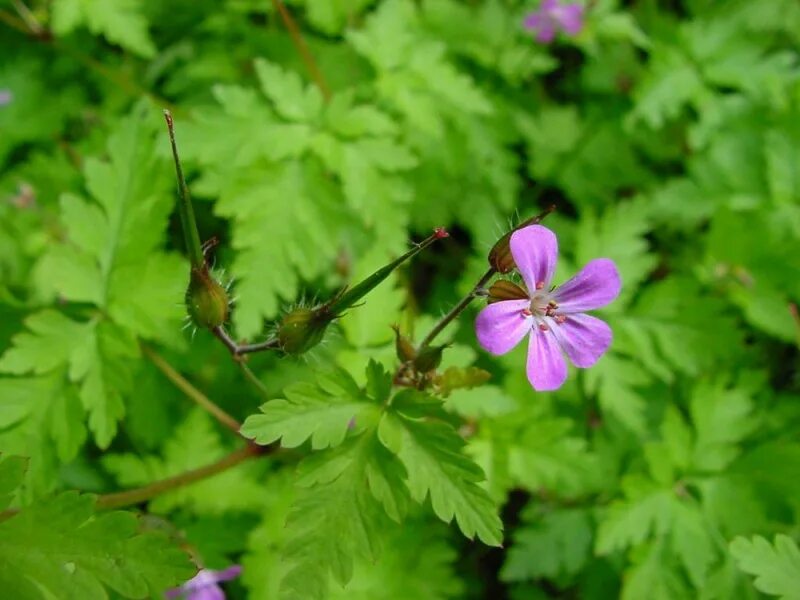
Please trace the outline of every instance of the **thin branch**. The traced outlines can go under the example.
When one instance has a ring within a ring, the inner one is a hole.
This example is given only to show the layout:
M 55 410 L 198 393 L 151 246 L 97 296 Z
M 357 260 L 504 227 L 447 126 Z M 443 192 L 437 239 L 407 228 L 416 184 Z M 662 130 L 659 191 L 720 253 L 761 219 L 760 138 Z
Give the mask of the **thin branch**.
M 241 427 L 240 423 L 211 400 L 187 380 L 164 359 L 152 349 L 145 345 L 141 345 L 142 352 L 169 380 L 189 398 L 213 416 L 218 422 L 238 435 Z
M 428 347 L 444 328 L 460 314 L 466 308 L 485 286 L 488 281 L 498 272 L 491 266 L 477 282 L 470 292 L 457 303 L 431 330 L 421 342 L 418 351 Z
M 167 492 L 208 478 L 225 471 L 253 457 L 267 453 L 270 449 L 250 443 L 245 447 L 235 451 L 216 462 L 178 475 L 154 482 L 145 486 L 121 492 L 101 495 L 97 498 L 96 507 L 100 509 L 114 509 L 141 503 Z
M 45 32 L 45 30 L 39 22 L 35 15 L 30 10 L 21 0 L 12 0 L 15 9 L 30 31 L 37 36 L 42 36 Z
M 253 385 L 265 399 L 268 399 L 269 394 L 267 389 L 250 368 L 243 360 L 238 360 L 237 363 L 245 376 Z
M 96 509 L 116 509 L 144 502 L 164 493 L 189 485 L 223 472 L 251 458 L 273 452 L 273 447 L 263 447 L 251 442 L 246 446 L 229 454 L 218 461 L 209 465 L 188 471 L 175 476 L 160 480 L 144 486 L 125 491 L 101 495 L 97 497 Z M 20 508 L 10 508 L 0 512 L 0 522 L 10 518 L 20 512 Z
M 332 93 L 318 66 L 302 36 L 298 27 L 291 14 L 282 1 L 283 0 L 272 0 L 273 7 L 278 11 L 284 24 L 290 35 L 293 43 L 298 51 L 310 75 L 322 94 L 325 102 L 329 102 L 332 96 Z
M 273 337 L 261 342 L 249 344 L 239 344 L 234 340 L 223 326 L 218 326 L 211 329 L 212 333 L 216 336 L 236 359 L 242 355 L 269 350 L 280 350 L 280 345 L 278 338 Z

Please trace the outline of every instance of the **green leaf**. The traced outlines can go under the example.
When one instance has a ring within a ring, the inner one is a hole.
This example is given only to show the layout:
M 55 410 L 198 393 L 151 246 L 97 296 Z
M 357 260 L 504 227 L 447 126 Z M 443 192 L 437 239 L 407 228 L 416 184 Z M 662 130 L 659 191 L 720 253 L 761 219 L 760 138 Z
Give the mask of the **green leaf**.
M 306 86 L 296 73 L 288 72 L 279 66 L 264 59 L 256 59 L 255 64 L 256 72 L 263 92 L 272 102 L 279 115 L 286 120 L 304 123 L 311 121 L 318 117 L 321 112 L 323 99 L 318 88 L 312 85 Z
M 739 452 L 739 443 L 754 427 L 754 422 L 751 414 L 752 404 L 745 391 L 736 389 L 726 389 L 721 384 L 697 384 L 692 396 L 691 407 L 692 418 L 697 432 L 694 450 L 694 465 L 699 469 L 705 471 L 720 471 L 733 461 Z
M 563 575 L 569 576 L 577 573 L 582 569 L 589 559 L 592 537 L 592 529 L 589 514 L 584 509 L 563 509 L 546 514 L 541 518 L 518 529 L 513 536 L 514 542 L 509 551 L 501 572 L 501 578 L 505 581 L 518 581 L 542 578 L 556 579 Z
M 377 422 L 377 406 L 356 384 L 346 372 L 339 370 L 318 378 L 316 384 L 298 383 L 287 387 L 284 392 L 285 398 L 271 400 L 261 406 L 261 414 L 252 415 L 247 418 L 241 428 L 241 434 L 264 446 L 280 439 L 282 447 L 293 448 L 299 446 L 309 439 L 314 450 L 337 446 L 343 442 L 351 426 L 360 429 L 370 422 Z
M 800 550 L 795 542 L 786 535 L 776 535 L 773 545 L 761 536 L 754 536 L 751 540 L 740 536 L 731 542 L 729 549 L 741 570 L 755 576 L 754 584 L 757 589 L 767 594 L 778 596 L 786 600 L 795 600 L 800 598 L 800 589 L 797 584 L 800 579 Z
M 18 513 L 0 524 L 0 587 L 17 600 L 42 600 L 46 598 L 62 598 L 66 600 L 105 600 L 108 596 L 104 586 L 126 597 L 140 598 L 150 594 L 158 595 L 191 577 L 195 570 L 187 555 L 158 533 L 139 533 L 137 518 L 130 512 L 114 512 L 95 515 L 93 511 L 94 497 L 73 492 L 67 492 L 53 498 L 45 499 L 23 509 Z
M 54 311 L 47 310 L 33 315 L 26 320 L 31 333 L 21 333 L 14 337 L 12 346 L 0 359 L 0 372 L 19 374 L 32 372 L 37 374 L 48 373 L 60 368 L 69 370 L 69 381 L 78 387 L 81 400 L 89 416 L 89 424 L 99 447 L 107 447 L 116 433 L 117 422 L 124 416 L 123 394 L 128 392 L 132 384 L 133 366 L 131 359 L 139 356 L 138 346 L 129 332 L 107 321 L 78 323 Z M 62 393 L 67 394 L 66 388 Z
M 462 454 L 464 442 L 452 426 L 445 423 L 431 420 L 419 420 L 398 413 L 384 415 L 383 420 L 400 431 L 399 443 L 387 447 L 398 455 L 408 470 L 408 486 L 412 496 L 417 501 L 422 503 L 429 494 L 434 512 L 443 521 L 450 522 L 454 517 L 464 535 L 471 539 L 476 535 L 486 544 L 500 546 L 502 539 L 502 527 L 495 505 L 484 488 L 477 484 L 485 478 L 481 468 Z
M 109 41 L 146 58 L 153 57 L 156 53 L 156 48 L 148 32 L 148 24 L 142 13 L 144 8 L 141 0 L 54 0 L 52 8 L 52 27 L 55 34 L 63 35 L 73 31 L 82 25 L 86 25 L 92 33 L 102 35 Z
M 380 554 L 381 536 L 390 522 L 368 488 L 366 470 L 376 442 L 375 435 L 365 435 L 345 443 L 329 453 L 313 455 L 301 465 L 299 484 L 305 488 L 299 491 L 286 523 L 287 535 L 284 558 L 289 564 L 281 585 L 282 598 L 324 599 L 328 597 L 329 573 L 341 585 L 345 585 L 352 579 L 355 560 L 361 558 L 374 562 Z
M 657 535 L 663 535 L 669 531 L 672 517 L 672 510 L 674 499 L 670 491 L 655 486 L 644 479 L 631 477 L 624 482 L 625 491 L 628 501 L 612 503 L 606 516 L 599 525 L 595 548 L 598 554 L 605 554 L 642 543 L 652 531 Z
M 10 504 L 16 489 L 21 485 L 27 469 L 29 459 L 17 456 L 0 456 L 0 510 L 6 509 Z
M 187 281 L 187 265 L 176 256 L 160 250 L 174 202 L 165 163 L 156 153 L 151 111 L 144 105 L 138 105 L 130 115 L 121 121 L 108 140 L 108 159 L 87 158 L 84 167 L 85 184 L 91 200 L 71 194 L 63 195 L 60 202 L 61 216 L 69 242 L 51 246 L 36 265 L 35 278 L 44 293 L 79 302 L 90 302 L 106 310 L 113 320 L 143 337 L 175 341 L 181 311 L 180 306 Z

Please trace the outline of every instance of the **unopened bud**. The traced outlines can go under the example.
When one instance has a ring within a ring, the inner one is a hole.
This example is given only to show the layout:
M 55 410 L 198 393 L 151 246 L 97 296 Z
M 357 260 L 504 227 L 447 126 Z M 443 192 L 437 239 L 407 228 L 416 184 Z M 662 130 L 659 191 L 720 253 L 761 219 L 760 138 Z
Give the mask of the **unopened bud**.
M 413 364 L 416 370 L 422 373 L 426 373 L 435 370 L 440 364 L 442 359 L 443 351 L 448 345 L 435 346 L 427 346 L 421 349 L 414 360 Z
M 325 330 L 332 320 L 330 313 L 322 307 L 317 309 L 301 308 L 296 308 L 285 315 L 278 329 L 278 338 L 282 350 L 289 354 L 302 354 L 314 347 L 322 340 Z
M 416 351 L 413 345 L 408 338 L 402 335 L 397 325 L 393 325 L 392 327 L 395 333 L 395 343 L 396 355 L 401 362 L 406 362 L 414 360 L 416 357 Z
M 203 268 L 199 269 L 195 268 L 191 270 L 190 282 L 185 295 L 185 303 L 189 314 L 193 322 L 199 326 L 212 329 L 225 323 L 228 317 L 229 309 L 229 297 L 224 287 L 211 276 L 207 269 Z
M 529 295 L 520 286 L 510 281 L 501 279 L 494 282 L 488 291 L 489 303 L 507 300 L 525 300 L 529 299 Z
M 510 249 L 510 239 L 513 232 L 509 232 L 502 237 L 494 245 L 489 254 L 488 259 L 490 266 L 503 275 L 513 270 L 516 266 Z

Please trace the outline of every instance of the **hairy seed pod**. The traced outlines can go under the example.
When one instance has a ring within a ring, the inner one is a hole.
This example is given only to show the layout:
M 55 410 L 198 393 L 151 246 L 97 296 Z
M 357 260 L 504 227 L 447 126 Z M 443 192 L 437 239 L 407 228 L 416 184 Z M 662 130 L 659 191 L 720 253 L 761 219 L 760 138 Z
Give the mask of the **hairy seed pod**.
M 282 350 L 289 354 L 303 354 L 318 344 L 323 338 L 325 330 L 332 320 L 330 314 L 324 307 L 315 309 L 305 308 L 296 308 L 286 314 L 281 322 L 278 331 L 278 338 Z
M 212 329 L 226 322 L 229 312 L 229 297 L 224 287 L 210 275 L 206 268 L 191 270 L 190 282 L 185 295 L 185 302 L 189 315 L 194 323 L 198 326 Z
M 422 348 L 413 361 L 413 366 L 418 372 L 427 373 L 436 369 L 442 361 L 443 350 L 447 347 L 447 344 L 443 345 L 437 346 L 429 346 Z

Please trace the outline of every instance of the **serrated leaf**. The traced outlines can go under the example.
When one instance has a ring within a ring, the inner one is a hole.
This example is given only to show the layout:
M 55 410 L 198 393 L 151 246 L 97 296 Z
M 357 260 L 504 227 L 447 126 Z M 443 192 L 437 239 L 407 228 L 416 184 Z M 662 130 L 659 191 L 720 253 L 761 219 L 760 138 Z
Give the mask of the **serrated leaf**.
M 66 600 L 104 600 L 108 597 L 104 585 L 124 596 L 140 598 L 150 594 L 158 594 L 190 578 L 195 570 L 187 555 L 157 533 L 139 533 L 137 519 L 132 513 L 116 512 L 95 515 L 93 511 L 94 497 L 67 492 L 53 498 L 43 500 L 26 507 L 0 525 L 0 588 L 21 600 L 41 600 L 45 598 L 62 598 Z
M 28 459 L 20 456 L 12 456 L 0 455 L 0 510 L 6 509 L 12 500 L 14 491 L 21 485 L 28 466 Z
M 61 35 L 66 34 L 85 24 L 92 33 L 102 35 L 109 41 L 146 58 L 155 56 L 156 48 L 148 32 L 148 24 L 142 13 L 144 8 L 141 0 L 54 0 L 52 8 L 52 25 L 54 32 Z
M 754 583 L 756 588 L 765 593 L 777 596 L 786 600 L 795 600 L 800 598 L 800 589 L 797 584 L 800 579 L 800 550 L 795 542 L 786 535 L 777 535 L 771 545 L 764 537 L 756 536 L 750 539 L 739 537 L 731 542 L 729 549 L 741 569 L 755 577 Z
M 416 501 L 421 502 L 429 495 L 435 515 L 449 523 L 454 517 L 463 533 L 471 539 L 476 535 L 487 545 L 500 545 L 502 540 L 502 527 L 495 504 L 484 489 L 477 484 L 485 478 L 482 469 L 461 453 L 465 443 L 451 426 L 441 422 L 416 420 L 398 413 L 384 416 L 403 432 L 397 453 L 408 471 L 408 486 L 412 496 Z
M 281 67 L 264 59 L 256 59 L 255 64 L 256 72 L 263 92 L 272 102 L 278 114 L 286 120 L 300 122 L 309 122 L 318 117 L 321 111 L 323 99 L 318 88 L 312 85 L 306 86 L 296 73 L 286 71 Z
M 290 564 L 281 584 L 282 598 L 322 600 L 328 596 L 330 574 L 341 585 L 346 585 L 353 576 L 354 560 L 360 558 L 375 561 L 379 555 L 381 532 L 390 523 L 367 487 L 366 469 L 375 441 L 374 436 L 366 435 L 352 440 L 336 449 L 323 460 L 313 457 L 304 467 L 304 481 L 317 484 L 299 491 L 287 520 L 287 542 L 283 557 Z M 331 470 L 331 458 L 337 466 Z M 316 473 L 321 468 L 325 474 Z
M 562 575 L 568 576 L 579 572 L 589 559 L 592 537 L 592 530 L 588 512 L 581 509 L 565 509 L 546 514 L 541 518 L 518 529 L 513 536 L 513 544 L 509 551 L 501 572 L 501 578 L 505 581 L 518 581 L 543 578 L 556 579 Z
M 327 378 L 316 383 L 298 383 L 287 387 L 284 392 L 285 398 L 271 400 L 261 406 L 261 414 L 250 415 L 241 427 L 241 434 L 264 446 L 280 439 L 283 447 L 291 448 L 299 446 L 309 439 L 314 450 L 337 446 L 343 443 L 350 428 L 362 429 L 366 424 L 377 419 L 377 406 L 344 371 L 335 371 Z

